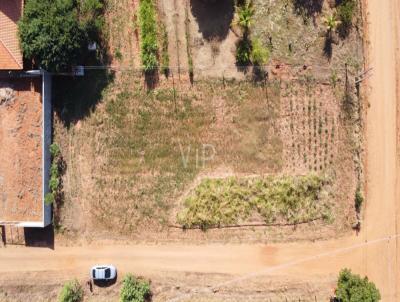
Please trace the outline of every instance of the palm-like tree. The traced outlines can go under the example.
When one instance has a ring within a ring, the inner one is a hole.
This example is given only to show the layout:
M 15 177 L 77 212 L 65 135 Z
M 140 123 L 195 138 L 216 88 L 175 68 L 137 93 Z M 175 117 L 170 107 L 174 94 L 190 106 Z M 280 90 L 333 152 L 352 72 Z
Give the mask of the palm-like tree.
M 241 27 L 243 28 L 245 32 L 248 32 L 250 27 L 252 24 L 252 19 L 254 14 L 254 10 L 251 5 L 251 4 L 248 3 L 243 6 L 239 7 L 238 12 L 238 17 L 239 17 L 236 23 Z
M 336 13 L 333 13 L 333 14 L 323 17 L 323 21 L 326 27 L 327 33 L 329 39 L 332 39 L 332 34 L 338 27 L 341 23 L 341 21 L 337 20 Z

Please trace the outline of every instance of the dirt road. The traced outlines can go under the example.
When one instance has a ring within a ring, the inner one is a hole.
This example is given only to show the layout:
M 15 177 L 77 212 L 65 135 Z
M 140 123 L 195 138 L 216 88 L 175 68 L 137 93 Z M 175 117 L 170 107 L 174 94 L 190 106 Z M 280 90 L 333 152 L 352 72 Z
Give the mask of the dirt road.
M 366 164 L 367 190 L 367 203 L 364 226 L 362 234 L 336 240 L 322 242 L 269 245 L 207 245 L 195 246 L 161 245 L 58 247 L 53 251 L 48 249 L 20 248 L 11 247 L 0 250 L 0 278 L 7 278 L 7 272 L 14 273 L 36 271 L 59 272 L 66 279 L 75 276 L 86 276 L 88 267 L 94 263 L 111 262 L 117 265 L 122 273 L 130 271 L 145 275 L 150 271 L 159 273 L 177 271 L 186 272 L 223 273 L 232 274 L 231 285 L 241 280 L 254 278 L 259 274 L 300 276 L 305 279 L 309 276 L 335 276 L 342 267 L 350 267 L 356 272 L 368 275 L 377 285 L 381 292 L 383 301 L 398 301 L 400 285 L 399 263 L 400 243 L 397 236 L 398 230 L 400 195 L 399 175 L 398 137 L 396 131 L 400 121 L 396 117 L 399 107 L 396 91 L 396 77 L 399 73 L 399 66 L 395 64 L 399 45 L 399 26 L 400 6 L 397 0 L 384 1 L 370 0 L 367 6 L 369 25 L 369 65 L 374 68 L 373 75 L 369 80 L 370 88 L 367 122 L 367 159 Z

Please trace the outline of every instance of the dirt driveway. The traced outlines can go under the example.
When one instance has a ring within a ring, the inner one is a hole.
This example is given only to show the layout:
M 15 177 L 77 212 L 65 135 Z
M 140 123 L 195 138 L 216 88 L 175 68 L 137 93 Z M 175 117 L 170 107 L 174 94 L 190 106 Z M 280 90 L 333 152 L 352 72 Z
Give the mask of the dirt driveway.
M 261 275 L 275 275 L 300 276 L 304 280 L 318 276 L 335 276 L 342 267 L 350 267 L 358 273 L 367 274 L 377 285 L 381 291 L 383 301 L 398 301 L 400 284 L 399 264 L 400 247 L 398 240 L 398 229 L 400 196 L 398 144 L 398 137 L 396 131 L 400 125 L 396 115 L 399 109 L 399 102 L 396 92 L 396 77 L 399 73 L 398 58 L 398 45 L 400 6 L 397 0 L 384 1 L 370 0 L 367 5 L 369 24 L 369 65 L 374 68 L 373 75 L 369 80 L 370 88 L 367 122 L 367 159 L 366 164 L 367 186 L 367 204 L 363 231 L 360 235 L 336 240 L 320 242 L 267 245 L 207 245 L 195 246 L 185 245 L 119 246 L 111 245 L 76 247 L 58 247 L 54 250 L 27 248 L 11 248 L 0 249 L 0 284 L 2 278 L 7 278 L 7 273 L 21 273 L 35 271 L 48 271 L 51 276 L 58 271 L 66 279 L 76 276 L 86 276 L 88 267 L 95 262 L 114 262 L 124 272 L 130 271 L 145 275 L 152 271 L 161 273 L 176 272 L 226 273 L 232 276 L 231 281 L 220 285 L 223 286 L 251 279 Z

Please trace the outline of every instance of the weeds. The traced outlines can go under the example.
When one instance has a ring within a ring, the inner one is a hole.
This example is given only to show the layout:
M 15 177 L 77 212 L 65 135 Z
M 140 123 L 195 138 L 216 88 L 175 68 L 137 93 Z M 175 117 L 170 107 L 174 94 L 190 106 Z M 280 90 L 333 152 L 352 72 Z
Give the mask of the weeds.
M 73 280 L 75 281 L 70 281 L 66 283 L 63 287 L 59 296 L 58 299 L 59 302 L 82 302 L 84 293 L 82 287 L 77 280 Z
M 143 67 L 145 72 L 150 72 L 156 70 L 158 66 L 158 49 L 156 21 L 156 11 L 152 0 L 141 0 L 139 8 L 139 17 L 141 41 L 141 56 Z
M 321 218 L 328 220 L 331 215 L 329 202 L 320 197 L 326 182 L 323 178 L 314 174 L 304 176 L 294 177 L 290 176 L 255 178 L 205 179 L 185 201 L 185 208 L 178 214 L 177 219 L 179 223 L 188 228 L 193 227 L 207 228 L 242 223 L 248 220 L 254 213 L 258 213 L 266 224 L 279 222 L 295 224 Z

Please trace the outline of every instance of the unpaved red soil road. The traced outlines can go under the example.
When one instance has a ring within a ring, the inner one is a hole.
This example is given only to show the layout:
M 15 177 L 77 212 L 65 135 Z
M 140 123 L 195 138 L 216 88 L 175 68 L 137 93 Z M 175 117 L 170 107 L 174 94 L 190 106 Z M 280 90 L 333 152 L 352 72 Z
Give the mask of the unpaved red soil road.
M 179 271 L 232 274 L 232 284 L 239 281 L 238 277 L 255 278 L 258 274 L 277 274 L 299 276 L 303 281 L 316 276 L 336 275 L 341 268 L 350 267 L 358 273 L 367 274 L 377 285 L 381 292 L 383 301 L 398 301 L 400 297 L 398 293 L 400 282 L 398 257 L 400 250 L 397 240 L 400 196 L 395 184 L 399 182 L 399 158 L 396 154 L 397 144 L 396 128 L 399 124 L 396 115 L 399 103 L 396 93 L 396 77 L 399 73 L 396 57 L 398 47 L 399 19 L 400 13 L 398 0 L 370 0 L 367 6 L 369 25 L 369 65 L 375 69 L 369 81 L 370 87 L 369 99 L 370 105 L 367 118 L 367 161 L 366 165 L 367 187 L 367 201 L 364 227 L 361 235 L 335 240 L 321 242 L 268 245 L 201 245 L 197 246 L 179 245 L 126 245 L 122 246 L 114 245 L 76 247 L 56 247 L 56 250 L 12 247 L 0 249 L 0 280 L 7 277 L 7 272 L 21 272 L 21 279 L 26 271 L 46 271 L 57 272 L 66 279 L 76 276 L 86 276 L 88 267 L 94 263 L 107 262 L 115 263 L 122 273 L 130 271 L 145 275 L 149 272 L 158 272 Z

